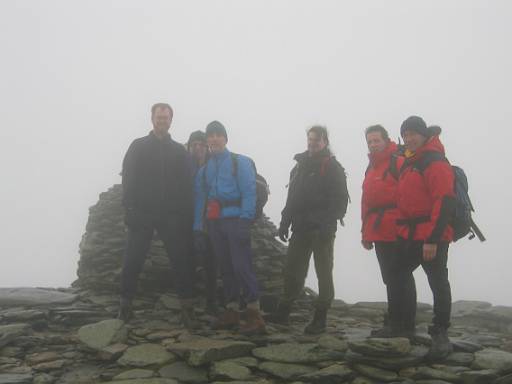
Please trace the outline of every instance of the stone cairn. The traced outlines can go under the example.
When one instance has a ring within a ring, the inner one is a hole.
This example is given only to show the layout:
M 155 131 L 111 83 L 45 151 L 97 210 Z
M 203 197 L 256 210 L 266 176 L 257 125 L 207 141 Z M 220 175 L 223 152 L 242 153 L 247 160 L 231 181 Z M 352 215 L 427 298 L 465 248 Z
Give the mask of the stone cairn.
M 124 211 L 121 204 L 122 192 L 122 185 L 115 185 L 106 192 L 101 193 L 98 203 L 91 207 L 85 233 L 82 238 L 79 248 L 80 258 L 78 269 L 78 279 L 73 286 L 100 292 L 115 292 L 119 290 L 120 279 L 126 236 L 126 230 L 123 220 Z M 281 291 L 283 285 L 282 270 L 287 248 L 274 238 L 277 231 L 276 227 L 265 216 L 255 223 L 252 233 L 254 256 L 254 267 L 263 293 L 267 296 L 277 296 Z M 153 242 L 139 279 L 139 288 L 141 292 L 165 292 L 172 288 L 172 268 L 162 243 L 156 236 Z
M 179 324 L 179 300 L 168 288 L 169 264 L 161 246 L 156 242 L 146 263 L 138 295 L 134 302 L 135 318 L 128 323 L 117 320 L 119 275 L 124 245 L 124 229 L 120 204 L 120 186 L 116 186 L 101 195 L 99 203 L 91 208 L 90 217 L 80 248 L 79 278 L 71 288 L 0 288 L 0 384 L 91 384 L 109 382 L 118 384 L 243 383 L 276 384 L 280 383 L 415 384 L 512 384 L 512 308 L 476 301 L 461 301 L 453 303 L 450 335 L 455 351 L 443 361 L 432 362 L 425 359 L 430 339 L 426 331 L 432 315 L 432 305 L 418 303 L 416 336 L 411 340 L 403 338 L 385 339 L 369 338 L 370 332 L 381 325 L 386 308 L 386 303 L 363 302 L 348 304 L 336 299 L 329 313 L 327 333 L 317 336 L 305 336 L 302 329 L 311 317 L 313 292 L 306 289 L 303 297 L 294 309 L 289 327 L 268 323 L 266 336 L 245 337 L 234 331 L 215 331 L 210 328 L 211 318 L 199 304 L 195 310 L 203 327 L 192 334 Z M 282 288 L 281 273 L 285 248 L 274 239 L 275 227 L 265 218 L 254 230 L 257 272 L 268 297 L 273 297 Z

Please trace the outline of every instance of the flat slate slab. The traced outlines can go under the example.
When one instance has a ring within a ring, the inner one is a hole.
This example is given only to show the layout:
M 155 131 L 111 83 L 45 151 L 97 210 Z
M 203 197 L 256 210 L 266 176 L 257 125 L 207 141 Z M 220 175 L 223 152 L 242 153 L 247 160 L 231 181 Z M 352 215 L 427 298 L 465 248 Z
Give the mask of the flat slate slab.
M 42 306 L 58 304 L 69 304 L 73 302 L 77 299 L 78 295 L 58 291 L 53 289 L 20 287 L 18 288 L 0 288 L 0 307 L 31 306 Z
M 255 346 L 253 343 L 240 341 L 217 340 L 215 339 L 201 338 L 195 340 L 172 344 L 167 347 L 168 350 L 186 359 L 191 366 L 198 366 L 217 361 L 244 356 L 248 355 Z

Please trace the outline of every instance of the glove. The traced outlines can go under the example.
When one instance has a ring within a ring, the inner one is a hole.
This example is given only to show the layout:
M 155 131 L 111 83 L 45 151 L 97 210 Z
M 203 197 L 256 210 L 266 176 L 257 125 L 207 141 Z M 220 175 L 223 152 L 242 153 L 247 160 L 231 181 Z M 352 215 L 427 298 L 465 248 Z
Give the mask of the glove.
M 278 231 L 278 235 L 281 241 L 286 242 L 288 241 L 289 235 L 289 231 L 287 226 L 281 225 L 280 226 Z

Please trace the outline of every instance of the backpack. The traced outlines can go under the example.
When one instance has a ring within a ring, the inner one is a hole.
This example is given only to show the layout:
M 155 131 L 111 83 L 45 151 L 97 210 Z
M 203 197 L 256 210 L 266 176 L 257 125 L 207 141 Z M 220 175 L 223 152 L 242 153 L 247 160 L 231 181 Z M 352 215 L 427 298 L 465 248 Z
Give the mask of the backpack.
M 268 184 L 265 178 L 258 173 L 254 162 L 251 158 L 250 160 L 256 174 L 256 208 L 255 219 L 260 219 L 263 215 L 263 209 L 267 202 L 270 194 L 270 189 Z M 232 174 L 236 181 L 238 187 L 238 155 L 234 153 L 231 153 L 232 163 Z
M 463 169 L 457 166 L 451 165 L 454 175 L 454 187 L 456 204 L 455 211 L 450 224 L 452 225 L 454 232 L 454 242 L 470 234 L 469 239 L 472 239 L 476 236 L 482 243 L 486 238 L 472 219 L 472 212 L 474 212 L 474 208 L 468 193 L 468 179 Z M 448 159 L 442 154 L 438 152 L 427 152 L 422 158 L 413 165 L 413 169 L 415 169 L 423 175 L 424 170 L 434 161 L 445 161 L 449 163 Z

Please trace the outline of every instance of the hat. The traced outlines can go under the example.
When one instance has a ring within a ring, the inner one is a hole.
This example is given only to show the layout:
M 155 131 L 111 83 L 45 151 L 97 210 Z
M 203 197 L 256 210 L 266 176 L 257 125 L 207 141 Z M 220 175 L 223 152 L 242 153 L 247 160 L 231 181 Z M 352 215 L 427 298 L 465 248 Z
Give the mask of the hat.
M 226 142 L 228 140 L 227 133 L 225 127 L 218 121 L 212 121 L 207 125 L 206 130 L 206 136 L 208 136 L 214 134 L 218 134 L 223 136 L 226 138 Z
M 405 120 L 402 124 L 400 129 L 400 133 L 403 138 L 405 131 L 409 130 L 417 133 L 427 138 L 431 136 L 431 135 L 424 120 L 420 117 L 416 116 L 411 116 Z
M 189 146 L 191 142 L 197 141 L 206 142 L 206 134 L 202 131 L 199 130 L 192 132 L 189 137 L 188 142 Z

